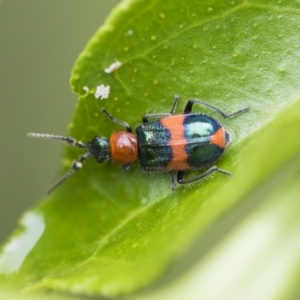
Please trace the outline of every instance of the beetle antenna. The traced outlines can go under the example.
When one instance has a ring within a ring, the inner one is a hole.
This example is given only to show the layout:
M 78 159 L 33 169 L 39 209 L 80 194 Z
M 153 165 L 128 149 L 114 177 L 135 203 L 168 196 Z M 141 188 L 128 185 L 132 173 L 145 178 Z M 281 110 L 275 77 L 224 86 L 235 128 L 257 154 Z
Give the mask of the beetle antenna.
M 65 142 L 71 146 L 74 146 L 82 148 L 87 148 L 87 145 L 81 142 L 76 140 L 75 138 L 62 136 L 50 134 L 32 133 L 28 133 L 27 135 L 28 137 L 39 138 L 56 140 Z
M 65 142 L 69 145 L 75 147 L 83 148 L 87 148 L 87 145 L 81 142 L 76 140 L 75 138 L 56 135 L 51 134 L 33 133 L 28 133 L 27 136 L 30 137 L 37 138 L 50 139 Z M 70 170 L 51 187 L 50 188 L 47 192 L 47 194 L 51 193 L 54 190 L 60 185 L 67 179 L 77 171 L 81 169 L 82 167 L 82 162 L 91 155 L 90 154 L 89 152 L 88 152 L 78 158 L 73 164 Z
M 65 181 L 67 179 L 77 171 L 81 169 L 82 167 L 82 163 L 85 159 L 89 157 L 90 155 L 89 153 L 85 153 L 85 154 L 81 156 L 75 161 L 74 162 L 70 170 L 61 178 L 55 183 L 47 190 L 47 194 L 49 194 Z

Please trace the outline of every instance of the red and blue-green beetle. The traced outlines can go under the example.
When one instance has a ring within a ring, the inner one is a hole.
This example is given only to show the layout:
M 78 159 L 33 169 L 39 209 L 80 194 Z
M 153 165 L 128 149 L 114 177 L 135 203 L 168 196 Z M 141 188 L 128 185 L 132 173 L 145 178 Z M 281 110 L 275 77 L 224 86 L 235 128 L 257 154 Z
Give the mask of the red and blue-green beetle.
M 148 114 L 143 117 L 143 124 L 136 128 L 136 135 L 133 134 L 130 125 L 125 122 L 115 118 L 103 108 L 102 112 L 106 114 L 111 121 L 125 127 L 126 131 L 119 131 L 112 134 L 109 139 L 97 136 L 89 142 L 85 144 L 71 137 L 58 136 L 50 134 L 30 133 L 27 135 L 31 137 L 59 140 L 63 141 L 72 146 L 86 149 L 86 153 L 79 157 L 73 164 L 70 170 L 57 182 L 49 189 L 48 193 L 50 193 L 75 172 L 82 168 L 82 164 L 87 158 L 92 157 L 96 159 L 99 163 L 109 159 L 120 164 L 127 170 L 132 162 L 138 159 L 142 169 L 146 171 L 166 171 L 171 174 L 172 182 L 172 188 L 175 189 L 175 181 L 179 184 L 186 184 L 201 179 L 215 171 L 227 175 L 231 174 L 219 168 L 213 164 L 219 159 L 230 140 L 230 135 L 217 120 L 205 114 L 199 113 L 192 113 L 192 108 L 194 103 L 204 106 L 214 111 L 219 114 L 224 118 L 232 117 L 249 110 L 249 107 L 245 107 L 230 114 L 225 113 L 216 107 L 201 100 L 195 99 L 189 99 L 182 114 L 174 114 L 179 98 L 176 94 L 170 113 L 166 113 Z M 189 179 L 184 179 L 184 175 L 186 171 L 194 169 L 202 169 L 206 167 L 206 170 L 198 175 Z M 177 171 L 177 179 L 176 181 L 173 173 Z M 149 119 L 157 119 L 150 122 Z

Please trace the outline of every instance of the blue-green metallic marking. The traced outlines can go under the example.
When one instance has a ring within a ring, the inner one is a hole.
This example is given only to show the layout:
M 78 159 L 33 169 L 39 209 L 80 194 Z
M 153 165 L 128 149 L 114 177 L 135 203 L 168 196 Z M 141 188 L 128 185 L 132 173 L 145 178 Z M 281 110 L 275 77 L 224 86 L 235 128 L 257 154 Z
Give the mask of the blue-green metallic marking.
M 142 169 L 147 170 L 155 170 L 157 171 L 165 169 L 167 165 L 172 159 L 172 153 L 168 143 L 170 139 L 170 133 L 167 128 L 163 127 L 159 120 L 157 120 L 137 127 L 136 132 L 138 142 L 138 147 L 140 164 Z
M 225 149 L 210 143 L 210 139 L 213 134 L 222 127 L 220 123 L 214 119 L 206 115 L 200 114 L 187 114 L 184 121 L 185 131 L 185 136 L 187 140 L 187 144 L 185 148 L 188 157 L 187 161 L 191 168 L 199 168 L 207 166 L 211 164 L 217 160 L 221 155 Z

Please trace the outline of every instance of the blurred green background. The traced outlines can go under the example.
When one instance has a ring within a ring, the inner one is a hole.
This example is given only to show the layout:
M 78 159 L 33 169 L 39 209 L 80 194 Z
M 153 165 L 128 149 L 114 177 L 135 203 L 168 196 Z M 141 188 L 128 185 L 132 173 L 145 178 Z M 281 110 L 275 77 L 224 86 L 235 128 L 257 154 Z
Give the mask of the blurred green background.
M 1 122 L 0 131 L 1 138 L 0 189 L 0 244 L 7 237 L 16 226 L 19 216 L 27 209 L 38 201 L 55 179 L 59 169 L 62 150 L 61 144 L 49 141 L 31 139 L 26 137 L 26 132 L 36 132 L 60 134 L 65 134 L 76 104 L 77 96 L 72 93 L 69 83 L 70 72 L 75 60 L 82 50 L 88 40 L 104 21 L 109 12 L 120 0 L 100 1 L 102 0 L 53 0 L 49 1 L 41 0 L 2 0 L 0 4 L 0 82 L 1 100 L 0 118 Z

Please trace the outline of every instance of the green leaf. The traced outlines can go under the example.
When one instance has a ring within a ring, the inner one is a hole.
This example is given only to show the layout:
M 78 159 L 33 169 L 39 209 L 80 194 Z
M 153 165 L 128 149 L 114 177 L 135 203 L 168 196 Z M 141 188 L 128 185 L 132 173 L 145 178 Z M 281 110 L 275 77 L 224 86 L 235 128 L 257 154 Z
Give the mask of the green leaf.
M 164 285 L 148 294 L 136 297 L 140 300 L 154 299 L 158 300 L 167 299 L 178 300 L 187 298 L 196 299 L 299 299 L 300 243 L 299 235 L 300 225 L 299 215 L 300 205 L 299 199 L 300 189 L 299 181 L 300 177 L 300 152 L 297 155 L 271 176 L 238 206 L 217 222 L 203 235 L 199 239 L 177 264 L 177 271 L 169 274 L 168 285 Z M 264 143 L 264 147 L 253 163 L 263 163 L 267 152 L 272 149 L 271 145 L 272 135 L 269 131 L 263 130 L 267 133 Z M 277 126 L 267 126 L 280 131 L 281 125 L 286 127 L 292 122 L 287 121 L 277 122 Z M 214 241 L 220 235 L 226 238 Z M 176 276 L 179 272 L 181 276 Z
M 85 294 L 98 294 L 111 296 L 133 292 L 155 281 L 192 245 L 197 237 L 201 242 L 198 246 L 199 256 L 206 245 L 203 236 L 226 215 L 233 211 L 250 196 L 256 197 L 256 191 L 263 188 L 268 179 L 300 151 L 300 139 L 296 138 L 300 118 L 299 85 L 300 75 L 299 20 L 300 4 L 293 1 L 278 2 L 268 1 L 157 1 L 126 0 L 121 3 L 91 40 L 75 64 L 71 80 L 73 90 L 80 96 L 74 116 L 69 128 L 69 134 L 84 142 L 91 140 L 96 135 L 107 136 L 121 127 L 111 122 L 100 111 L 102 105 L 117 118 L 126 121 L 135 129 L 145 114 L 170 111 L 174 94 L 182 96 L 177 111 L 181 113 L 188 98 L 201 98 L 229 113 L 248 105 L 251 111 L 232 119 L 220 120 L 234 140 L 217 166 L 233 173 L 231 180 L 219 173 L 197 183 L 171 190 L 169 174 L 143 173 L 135 163 L 128 172 L 109 162 L 99 165 L 91 159 L 84 163 L 84 168 L 23 216 L 21 228 L 4 244 L 0 260 L 0 271 L 8 283 L 17 285 L 28 291 L 40 288 L 51 288 Z M 83 151 L 68 148 L 64 160 L 63 174 Z M 94 98 L 96 87 L 102 84 L 111 88 L 110 97 L 103 102 Z M 227 225 L 211 236 L 216 244 L 231 226 Z M 115 61 L 121 61 L 121 67 L 110 74 L 103 71 Z M 201 111 L 221 119 L 218 115 L 196 106 L 194 111 Z

